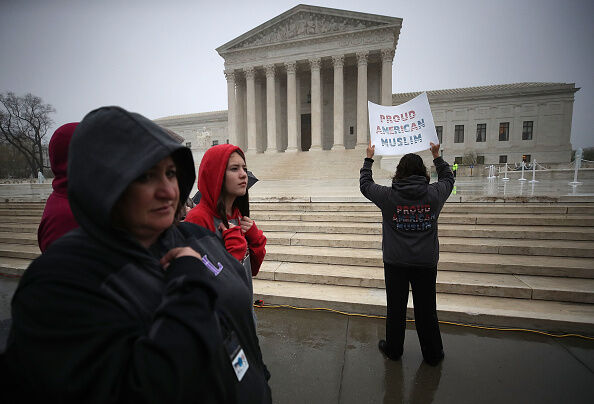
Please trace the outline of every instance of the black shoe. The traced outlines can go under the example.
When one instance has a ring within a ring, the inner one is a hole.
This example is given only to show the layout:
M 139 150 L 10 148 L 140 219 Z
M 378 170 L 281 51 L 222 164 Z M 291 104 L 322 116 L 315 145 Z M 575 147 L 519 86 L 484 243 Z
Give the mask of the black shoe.
M 391 360 L 396 361 L 400 359 L 401 355 L 396 356 L 388 354 L 388 352 L 387 347 L 388 349 L 387 342 L 384 340 L 380 340 L 378 344 L 378 347 L 380 351 L 386 357 Z
M 442 350 L 439 355 L 437 357 L 433 358 L 424 358 L 425 362 L 431 366 L 437 366 L 444 358 L 444 353 Z

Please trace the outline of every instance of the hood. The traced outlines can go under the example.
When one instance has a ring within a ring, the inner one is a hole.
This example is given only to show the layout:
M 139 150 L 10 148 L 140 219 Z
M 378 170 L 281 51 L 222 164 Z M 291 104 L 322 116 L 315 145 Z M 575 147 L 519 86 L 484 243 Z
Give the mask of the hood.
M 177 166 L 177 175 L 181 201 L 186 201 L 195 179 L 194 164 L 190 149 L 176 142 L 163 128 L 141 115 L 129 112 L 119 107 L 112 106 L 99 108 L 87 114 L 77 127 L 70 146 L 68 166 L 69 179 L 68 186 L 68 197 L 75 219 L 90 235 L 119 249 L 127 248 L 127 243 L 118 242 L 117 237 L 132 238 L 113 228 L 111 222 L 111 212 L 115 204 L 131 182 L 164 158 L 171 155 Z
M 229 144 L 223 144 L 214 146 L 207 150 L 202 159 L 199 169 L 199 173 L 197 186 L 201 194 L 200 204 L 205 205 L 211 212 L 216 212 L 216 204 L 220 195 L 228 161 L 230 156 L 234 152 L 238 152 L 245 161 L 244 152 L 237 146 Z
M 398 191 L 399 195 L 407 199 L 419 199 L 425 196 L 428 190 L 428 185 L 429 183 L 426 177 L 418 175 L 411 175 L 405 178 L 397 180 L 393 180 L 392 188 Z
M 52 182 L 52 186 L 55 192 L 59 193 L 65 196 L 67 192 L 68 177 L 67 176 L 68 152 L 71 138 L 78 124 L 79 123 L 68 123 L 59 127 L 54 133 L 49 143 L 48 151 L 51 169 L 54 174 L 54 178 Z

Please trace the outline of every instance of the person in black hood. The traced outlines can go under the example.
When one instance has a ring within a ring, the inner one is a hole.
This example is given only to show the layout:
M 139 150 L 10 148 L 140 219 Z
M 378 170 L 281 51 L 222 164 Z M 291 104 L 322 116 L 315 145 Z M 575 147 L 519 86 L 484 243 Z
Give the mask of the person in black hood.
M 80 227 L 61 238 L 28 267 L 12 299 L 12 324 L 4 357 L 4 374 L 10 375 L 12 400 L 17 402 L 154 403 L 271 403 L 268 380 L 251 314 L 251 304 L 248 283 L 242 265 L 227 252 L 214 233 L 189 223 L 177 224 L 175 218 L 188 196 L 195 179 L 194 164 L 190 150 L 176 142 L 160 127 L 144 117 L 117 107 L 103 107 L 89 113 L 77 128 L 70 147 L 68 196 L 73 213 Z
M 454 178 L 448 164 L 439 155 L 439 145 L 431 144 L 431 150 L 438 176 L 438 182 L 429 185 L 429 176 L 421 157 L 415 154 L 406 154 L 400 159 L 391 187 L 381 186 L 374 183 L 372 176 L 372 167 L 375 146 L 370 143 L 367 149 L 367 156 L 360 171 L 360 189 L 363 195 L 382 210 L 382 244 L 387 301 L 386 339 L 379 341 L 378 347 L 385 356 L 393 360 L 398 360 L 403 353 L 409 286 L 410 282 L 413 296 L 415 323 L 424 360 L 429 364 L 435 366 L 443 359 L 444 355 L 436 308 L 436 280 L 439 249 L 437 221 L 442 208 L 453 188 Z

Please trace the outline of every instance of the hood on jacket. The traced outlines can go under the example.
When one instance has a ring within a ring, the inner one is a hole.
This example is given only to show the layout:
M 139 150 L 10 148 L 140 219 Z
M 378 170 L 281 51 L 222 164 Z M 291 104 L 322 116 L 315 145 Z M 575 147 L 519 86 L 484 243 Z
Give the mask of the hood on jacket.
M 68 123 L 61 126 L 55 131 L 49 143 L 48 151 L 51 169 L 54 174 L 54 178 L 52 182 L 52 186 L 55 192 L 59 193 L 66 196 L 68 180 L 67 173 L 68 155 L 69 145 L 73 134 L 78 124 L 77 121 L 73 123 Z
M 203 157 L 199 168 L 198 181 L 197 185 L 201 195 L 200 204 L 205 204 L 211 212 L 216 212 L 216 205 L 220 195 L 228 161 L 230 156 L 234 152 L 240 153 L 245 162 L 245 157 L 243 151 L 237 146 L 230 144 L 223 144 L 214 146 L 207 150 Z
M 116 238 L 123 233 L 112 228 L 111 215 L 112 209 L 129 184 L 164 158 L 171 155 L 177 166 L 177 175 L 181 201 L 186 201 L 195 179 L 194 165 L 191 151 L 178 143 L 162 128 L 150 120 L 139 114 L 129 112 L 116 106 L 98 108 L 87 114 L 77 127 L 71 142 L 68 165 L 68 197 L 74 216 L 81 227 L 91 235 L 114 246 L 118 244 Z M 118 249 L 127 248 L 120 243 Z
M 392 188 L 398 191 L 400 195 L 407 199 L 415 200 L 424 197 L 428 190 L 428 186 L 429 182 L 425 176 L 417 175 L 410 175 L 408 177 L 392 181 Z

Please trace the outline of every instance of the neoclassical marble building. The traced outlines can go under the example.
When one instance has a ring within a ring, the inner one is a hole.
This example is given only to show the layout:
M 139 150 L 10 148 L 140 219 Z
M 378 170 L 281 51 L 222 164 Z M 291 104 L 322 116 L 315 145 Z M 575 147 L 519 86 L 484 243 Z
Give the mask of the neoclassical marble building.
M 392 94 L 392 66 L 403 19 L 306 5 L 299 5 L 217 48 L 218 52 L 225 61 L 224 73 L 227 81 L 228 110 L 161 118 L 156 122 L 182 135 L 194 151 L 198 161 L 205 147 L 218 143 L 230 142 L 238 145 L 251 154 L 364 148 L 368 140 L 367 100 L 384 105 L 399 105 L 420 93 Z M 569 163 L 571 152 L 570 135 L 575 85 L 560 83 L 519 83 L 502 85 L 446 90 L 427 91 L 438 133 L 442 140 L 442 152 L 447 161 L 461 160 L 473 154 L 479 163 L 517 162 L 531 158 L 543 163 Z

